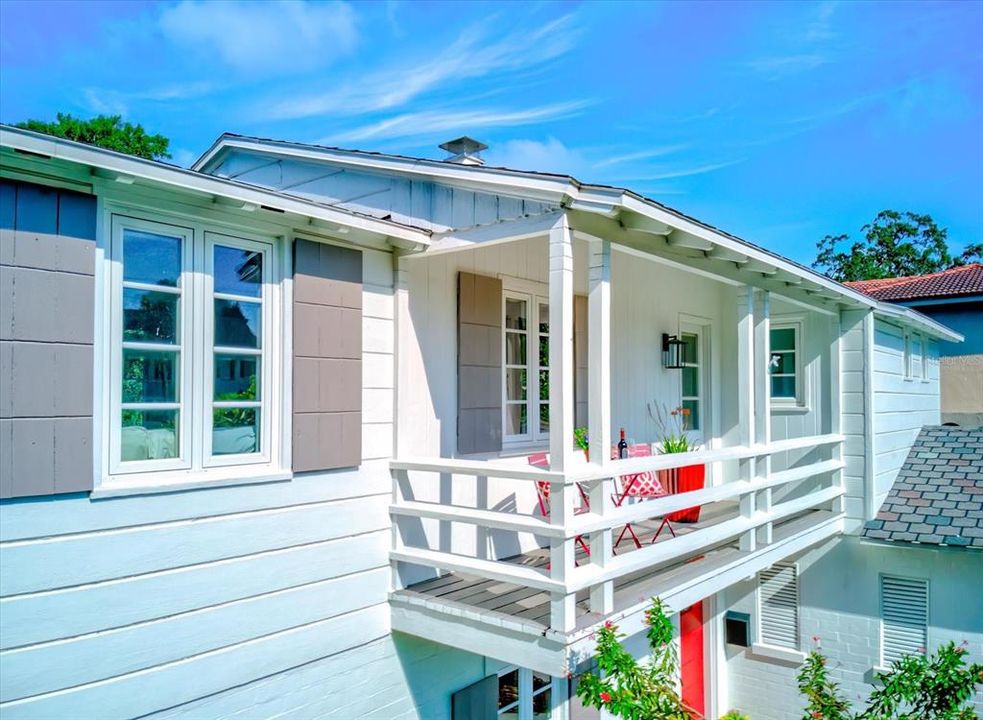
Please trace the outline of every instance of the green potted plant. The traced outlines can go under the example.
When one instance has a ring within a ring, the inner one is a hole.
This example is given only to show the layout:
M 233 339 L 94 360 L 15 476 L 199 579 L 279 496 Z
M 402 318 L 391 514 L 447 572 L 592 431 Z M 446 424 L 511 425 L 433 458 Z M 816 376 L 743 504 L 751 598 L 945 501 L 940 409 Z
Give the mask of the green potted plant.
M 659 428 L 660 438 L 659 442 L 662 454 L 688 453 L 698 449 L 691 441 L 686 433 L 690 411 L 681 405 L 670 410 L 666 406 L 649 404 L 649 413 Z M 671 493 L 682 493 L 702 489 L 705 484 L 705 465 L 695 464 L 669 470 L 659 471 L 660 481 Z M 698 522 L 700 514 L 700 505 L 670 514 L 667 519 L 671 522 Z
M 577 427 L 574 431 L 574 438 L 576 446 L 583 451 L 588 462 L 590 461 L 589 454 L 589 446 L 588 429 L 585 427 Z

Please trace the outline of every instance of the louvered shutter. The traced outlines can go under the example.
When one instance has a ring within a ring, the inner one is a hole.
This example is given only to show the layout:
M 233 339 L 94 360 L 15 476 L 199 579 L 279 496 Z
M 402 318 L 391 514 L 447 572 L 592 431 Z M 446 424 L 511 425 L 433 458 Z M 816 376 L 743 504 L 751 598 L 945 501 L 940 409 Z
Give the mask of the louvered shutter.
M 927 643 L 928 605 L 928 584 L 926 580 L 885 576 L 881 576 L 882 658 L 882 664 L 887 665 L 909 654 L 924 654 Z
M 452 720 L 496 720 L 497 712 L 498 688 L 499 684 L 497 675 L 491 675 L 457 692 L 452 694 Z
M 779 563 L 759 573 L 759 602 L 760 642 L 768 645 L 798 650 L 799 646 L 798 607 L 798 587 L 797 568 L 794 564 Z
M 502 281 L 497 278 L 459 272 L 458 303 L 458 450 L 461 454 L 496 452 L 502 450 L 503 394 L 503 376 Z

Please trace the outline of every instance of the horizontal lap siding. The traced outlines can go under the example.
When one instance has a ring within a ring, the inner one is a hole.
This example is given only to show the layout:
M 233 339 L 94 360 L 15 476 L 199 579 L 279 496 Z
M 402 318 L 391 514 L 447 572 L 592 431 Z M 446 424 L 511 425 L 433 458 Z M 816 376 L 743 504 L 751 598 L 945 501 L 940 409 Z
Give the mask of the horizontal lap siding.
M 264 487 L 282 501 L 296 493 L 294 506 L 226 513 L 238 492 L 255 497 L 253 487 L 216 489 L 191 493 L 199 510 L 191 518 L 126 527 L 130 506 L 138 516 L 162 498 L 140 497 L 93 502 L 77 496 L 52 502 L 71 506 L 58 513 L 100 516 L 76 522 L 91 530 L 3 543 L 3 596 L 0 600 L 2 711 L 5 718 L 79 716 L 79 709 L 97 708 L 99 718 L 132 717 L 177 705 L 373 641 L 388 633 L 387 493 L 339 499 L 339 488 L 379 489 L 389 484 L 384 463 L 373 463 L 361 471 L 314 474 Z M 3 505 L 3 523 L 24 526 L 18 511 L 32 512 L 31 503 Z M 116 523 L 106 507 L 116 510 Z
M 927 381 L 922 381 L 917 355 L 913 359 L 915 379 L 905 379 L 904 374 L 903 336 L 901 328 L 877 319 L 875 323 L 873 360 L 874 368 L 873 392 L 874 396 L 874 504 L 875 510 L 883 502 L 922 426 L 938 424 L 940 420 L 939 376 L 937 342 L 924 342 L 928 359 Z M 912 347 L 918 347 L 914 341 Z
M 363 381 L 359 393 L 363 408 L 360 468 L 301 474 L 289 481 L 97 500 L 78 494 L 42 501 L 26 499 L 0 504 L 0 715 L 6 718 L 128 718 L 164 712 L 170 717 L 322 717 L 337 705 L 344 677 L 364 695 L 357 717 L 384 707 L 413 707 L 403 672 L 389 638 L 389 459 L 392 445 L 393 331 L 391 254 L 368 250 L 363 252 Z M 375 665 L 386 675 L 386 695 L 374 697 L 368 680 L 350 675 L 371 657 L 370 648 L 387 648 Z

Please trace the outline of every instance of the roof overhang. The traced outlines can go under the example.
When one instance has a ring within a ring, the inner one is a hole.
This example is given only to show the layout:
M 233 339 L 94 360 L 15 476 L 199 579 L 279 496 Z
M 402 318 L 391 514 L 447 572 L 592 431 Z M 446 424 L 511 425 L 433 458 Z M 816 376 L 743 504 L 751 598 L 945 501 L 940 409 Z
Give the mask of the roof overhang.
M 580 232 L 597 234 L 642 249 L 646 244 L 669 246 L 720 262 L 720 274 L 731 279 L 776 289 L 796 289 L 793 294 L 812 299 L 816 305 L 832 303 L 871 310 L 880 315 L 910 325 L 934 337 L 959 343 L 964 337 L 919 312 L 874 299 L 794 262 L 627 189 L 582 183 L 573 177 L 489 167 L 469 166 L 426 159 L 350 150 L 225 134 L 219 138 L 192 167 L 206 173 L 218 165 L 225 154 L 236 149 L 289 158 L 312 160 L 380 172 L 395 173 L 470 189 L 557 202 L 578 218 L 572 223 Z M 474 229 L 472 237 L 505 239 L 514 227 L 513 239 L 527 236 L 538 220 L 522 219 Z M 457 230 L 436 235 L 433 251 L 465 247 L 462 237 L 467 231 Z
M 34 159 L 62 161 L 87 167 L 93 177 L 125 183 L 158 186 L 211 196 L 216 203 L 248 210 L 268 209 L 305 218 L 311 228 L 339 234 L 351 240 L 382 241 L 404 249 L 421 250 L 430 244 L 430 233 L 424 230 L 319 203 L 303 198 L 239 182 L 208 175 L 160 162 L 147 160 L 85 144 L 7 126 L 0 126 L 0 147 L 5 152 L 25 154 Z

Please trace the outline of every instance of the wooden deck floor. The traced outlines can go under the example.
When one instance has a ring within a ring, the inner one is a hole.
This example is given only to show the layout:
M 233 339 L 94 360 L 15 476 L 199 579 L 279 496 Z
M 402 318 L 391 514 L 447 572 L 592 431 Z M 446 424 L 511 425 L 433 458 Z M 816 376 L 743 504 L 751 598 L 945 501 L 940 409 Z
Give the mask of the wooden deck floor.
M 460 573 L 453 573 L 412 585 L 402 592 L 418 593 L 432 599 L 446 600 L 508 615 L 548 626 L 550 613 L 550 601 L 548 593 L 510 583 L 488 580 Z M 644 581 L 656 572 L 661 576 L 667 577 L 684 566 L 704 562 L 713 554 L 736 552 L 736 542 L 716 548 L 687 562 L 648 570 L 625 577 L 615 583 L 615 592 L 623 595 L 639 584 L 640 599 L 646 598 Z M 702 509 L 700 519 L 697 523 L 671 523 L 677 538 L 737 516 L 739 509 L 736 500 L 705 505 Z M 661 524 L 660 519 L 632 524 L 643 547 L 672 539 L 673 535 L 664 528 L 655 538 Z M 538 549 L 502 561 L 545 569 L 548 562 L 549 549 Z M 591 623 L 586 591 L 577 595 L 578 625 Z M 615 551 L 619 555 L 636 551 L 636 546 L 627 533 Z M 586 552 L 577 547 L 577 563 L 589 562 Z M 615 540 L 620 533 L 619 529 L 614 536 Z

